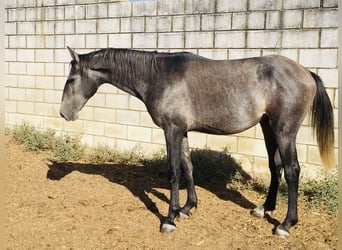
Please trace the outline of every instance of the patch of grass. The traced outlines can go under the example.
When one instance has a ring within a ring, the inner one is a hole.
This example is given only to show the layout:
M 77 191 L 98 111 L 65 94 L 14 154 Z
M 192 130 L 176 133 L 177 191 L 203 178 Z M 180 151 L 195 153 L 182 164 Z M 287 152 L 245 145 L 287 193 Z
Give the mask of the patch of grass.
M 85 147 L 81 145 L 80 138 L 80 136 L 76 136 L 64 135 L 56 138 L 56 145 L 53 149 L 53 161 L 59 162 L 76 161 L 80 160 L 84 158 Z
M 55 132 L 49 129 L 45 131 L 37 131 L 34 127 L 27 124 L 23 124 L 14 128 L 11 132 L 12 136 L 16 142 L 24 145 L 26 149 L 33 151 L 39 151 L 52 150 L 56 146 L 55 133 Z

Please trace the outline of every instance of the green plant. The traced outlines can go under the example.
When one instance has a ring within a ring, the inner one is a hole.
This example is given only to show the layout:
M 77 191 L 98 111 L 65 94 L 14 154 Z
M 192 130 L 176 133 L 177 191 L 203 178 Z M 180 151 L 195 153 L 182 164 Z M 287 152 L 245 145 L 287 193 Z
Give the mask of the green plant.
M 108 162 L 116 163 L 120 157 L 119 153 L 109 147 L 110 146 L 105 145 L 101 145 L 97 147 L 96 147 L 87 154 L 86 159 L 87 162 L 99 163 L 103 163 Z
M 57 162 L 76 161 L 80 160 L 85 158 L 84 157 L 85 147 L 81 145 L 80 138 L 80 136 L 63 135 L 56 138 L 57 141 L 56 146 L 53 151 L 53 160 Z
M 34 126 L 30 126 L 30 125 L 24 123 L 23 125 L 15 127 L 11 132 L 13 139 L 19 143 L 24 145 L 26 149 L 34 151 L 45 150 L 51 150 L 55 147 L 56 143 L 55 138 L 55 132 L 49 129 L 45 131 L 37 131 Z

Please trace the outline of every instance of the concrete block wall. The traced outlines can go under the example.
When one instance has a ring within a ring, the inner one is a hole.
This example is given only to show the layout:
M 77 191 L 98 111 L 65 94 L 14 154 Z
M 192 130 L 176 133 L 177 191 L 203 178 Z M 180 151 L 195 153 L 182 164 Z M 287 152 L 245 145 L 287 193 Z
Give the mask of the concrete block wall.
M 231 59 L 272 54 L 282 54 L 302 64 L 322 76 L 334 107 L 335 117 L 337 122 L 338 98 L 337 56 L 338 40 L 337 0 L 310 0 L 306 1 L 288 0 L 242 0 L 238 1 L 226 0 L 156 0 L 150 1 L 70 0 L 5 0 L 6 11 L 5 36 L 6 84 L 5 121 L 8 128 L 26 122 L 34 125 L 40 129 L 52 128 L 61 133 L 75 133 L 82 134 L 82 141 L 90 146 L 104 143 L 123 150 L 131 150 L 139 146 L 146 154 L 166 148 L 162 130 L 154 125 L 142 102 L 110 85 L 103 85 L 80 113 L 80 120 L 73 122 L 65 122 L 58 114 L 63 87 L 68 74 L 70 57 L 65 46 L 72 47 L 81 53 L 108 47 L 166 51 L 188 51 L 214 59 Z M 226 136 L 216 136 L 197 133 L 190 133 L 190 143 L 192 148 L 210 148 L 214 150 L 228 149 L 251 175 L 261 175 L 268 173 L 266 152 L 260 125 L 236 135 Z M 303 176 L 312 175 L 314 169 L 320 169 L 321 162 L 319 156 L 316 142 L 306 119 L 299 132 L 297 147 L 300 161 L 304 169 Z

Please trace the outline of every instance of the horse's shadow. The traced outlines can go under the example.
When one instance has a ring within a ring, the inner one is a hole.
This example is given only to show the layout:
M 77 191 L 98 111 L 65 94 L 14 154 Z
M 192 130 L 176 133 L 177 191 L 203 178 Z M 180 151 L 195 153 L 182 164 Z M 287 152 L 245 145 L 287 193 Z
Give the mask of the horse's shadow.
M 61 163 L 50 161 L 47 178 L 51 180 L 60 180 L 74 171 L 78 171 L 85 174 L 96 175 L 100 175 L 108 179 L 109 181 L 126 187 L 132 194 L 140 199 L 148 210 L 154 214 L 163 222 L 165 218 L 160 212 L 155 203 L 149 198 L 148 193 L 153 195 L 164 202 L 169 203 L 169 199 L 162 193 L 157 190 L 157 188 L 169 189 L 167 165 L 165 157 L 151 160 L 144 160 L 139 164 L 132 165 L 126 164 L 109 164 L 77 163 L 73 162 Z M 238 176 L 241 181 L 251 180 L 251 176 L 243 170 L 241 166 L 231 157 L 225 153 L 209 150 L 194 150 L 191 154 L 192 160 L 194 167 L 194 177 L 195 185 L 203 188 L 211 192 L 221 199 L 231 201 L 240 206 L 247 209 L 254 209 L 256 206 L 238 191 L 232 188 L 228 188 L 227 184 L 231 183 Z M 185 182 L 182 178 L 180 184 L 180 188 L 185 188 Z M 255 185 L 254 190 L 261 192 L 262 187 Z M 277 221 L 271 224 L 279 224 Z

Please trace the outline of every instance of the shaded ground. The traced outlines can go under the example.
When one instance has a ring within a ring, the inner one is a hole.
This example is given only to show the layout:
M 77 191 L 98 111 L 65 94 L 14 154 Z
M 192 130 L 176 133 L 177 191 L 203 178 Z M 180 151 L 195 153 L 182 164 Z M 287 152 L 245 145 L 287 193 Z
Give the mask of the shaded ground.
M 301 202 L 299 206 L 299 224 L 293 228 L 289 239 L 283 239 L 272 235 L 272 230 L 285 216 L 286 206 L 280 204 L 275 212 L 271 213 L 264 219 L 256 219 L 250 215 L 250 209 L 263 202 L 264 195 L 254 191 L 235 191 L 227 188 L 227 180 L 218 179 L 214 176 L 198 180 L 196 188 L 199 200 L 198 209 L 193 211 L 192 217 L 188 220 L 177 221 L 177 230 L 170 234 L 159 234 L 160 222 L 167 213 L 169 193 L 164 170 L 156 171 L 148 167 L 105 164 L 88 164 L 76 163 L 60 164 L 49 161 L 50 155 L 46 153 L 35 153 L 25 151 L 22 146 L 16 145 L 6 138 L 6 213 L 6 238 L 8 242 L 8 249 L 214 249 L 337 249 L 337 216 L 314 213 Z M 185 201 L 186 190 L 181 190 L 181 201 Z

